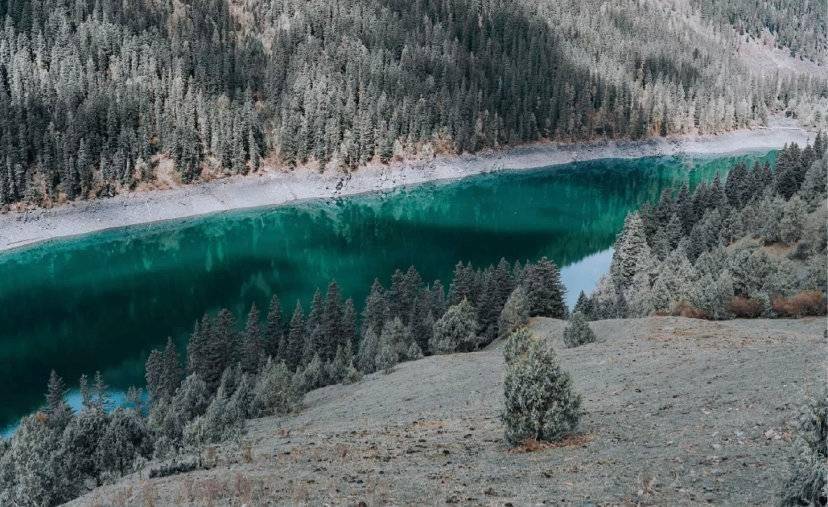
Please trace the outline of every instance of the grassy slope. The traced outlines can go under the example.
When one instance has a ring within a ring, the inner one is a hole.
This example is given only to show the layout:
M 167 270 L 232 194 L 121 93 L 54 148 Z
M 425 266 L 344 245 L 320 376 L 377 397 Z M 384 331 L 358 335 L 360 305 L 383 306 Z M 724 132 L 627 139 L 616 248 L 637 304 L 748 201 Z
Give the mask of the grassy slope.
M 354 385 L 329 387 L 307 394 L 304 411 L 294 417 L 251 420 L 247 437 L 253 443 L 253 461 L 245 464 L 237 444 L 218 450 L 219 466 L 210 470 L 146 481 L 146 471 L 78 499 L 76 505 L 139 503 L 150 497 L 161 504 L 307 503 L 433 503 L 456 501 L 469 504 L 557 502 L 692 504 L 707 500 L 727 504 L 771 504 L 787 472 L 787 458 L 791 450 L 788 424 L 805 394 L 823 379 L 826 357 L 813 351 L 825 349 L 824 319 L 704 321 L 667 317 L 594 322 L 599 342 L 576 349 L 560 349 L 561 320 L 535 319 L 533 331 L 556 341 L 563 367 L 572 373 L 588 413 L 582 423 L 582 435 L 563 446 L 529 453 L 510 452 L 505 446 L 498 416 L 502 403 L 503 362 L 499 345 L 478 353 L 433 357 L 400 365 L 389 375 L 375 374 Z

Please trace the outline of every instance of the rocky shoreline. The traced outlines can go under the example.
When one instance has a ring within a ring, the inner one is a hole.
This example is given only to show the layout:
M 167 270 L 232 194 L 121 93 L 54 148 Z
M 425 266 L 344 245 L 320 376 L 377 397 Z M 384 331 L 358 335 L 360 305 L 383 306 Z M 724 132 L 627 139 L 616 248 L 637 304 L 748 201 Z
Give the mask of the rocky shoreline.
M 0 214 L 0 251 L 7 250 L 48 240 L 133 225 L 184 218 L 239 209 L 279 205 L 310 199 L 339 197 L 379 191 L 432 181 L 461 179 L 472 175 L 503 170 L 522 170 L 606 158 L 636 158 L 650 156 L 729 154 L 779 148 L 789 142 L 806 143 L 814 135 L 790 122 L 777 121 L 767 127 L 736 131 L 721 135 L 657 138 L 639 141 L 615 141 L 569 144 L 540 142 L 502 150 L 488 150 L 473 155 L 439 156 L 426 160 L 405 160 L 386 165 L 372 164 L 350 173 L 335 171 L 318 172 L 303 167 L 288 172 L 267 167 L 255 175 L 233 177 L 166 190 L 135 192 L 99 200 L 74 202 L 54 208 Z

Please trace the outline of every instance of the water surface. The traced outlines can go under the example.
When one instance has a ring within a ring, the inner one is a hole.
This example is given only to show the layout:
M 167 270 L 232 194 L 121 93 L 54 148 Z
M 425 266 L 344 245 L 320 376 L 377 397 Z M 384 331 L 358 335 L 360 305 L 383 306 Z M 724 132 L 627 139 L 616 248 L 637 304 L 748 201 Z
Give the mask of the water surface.
M 426 280 L 442 279 L 447 288 L 453 265 L 460 259 L 482 267 L 501 258 L 527 260 L 547 256 L 563 267 L 571 303 L 581 289 L 588 291 L 608 266 L 611 246 L 627 212 L 658 197 L 663 188 L 685 182 L 692 186 L 727 170 L 736 160 L 774 157 L 770 154 L 712 158 L 655 157 L 631 160 L 603 160 L 568 164 L 547 169 L 482 175 L 450 183 L 433 183 L 376 194 L 219 214 L 90 234 L 0 253 L 0 386 L 0 428 L 40 405 L 46 379 L 52 367 L 71 384 L 82 374 L 101 370 L 114 390 L 143 384 L 143 362 L 149 350 L 172 336 L 182 342 L 202 312 L 227 306 L 241 316 L 253 301 L 263 307 L 274 293 L 281 296 L 286 319 L 298 298 L 306 305 L 315 287 L 324 287 L 330 279 L 337 279 L 345 295 L 354 297 L 359 307 L 375 275 L 386 281 L 395 268 L 415 265 Z

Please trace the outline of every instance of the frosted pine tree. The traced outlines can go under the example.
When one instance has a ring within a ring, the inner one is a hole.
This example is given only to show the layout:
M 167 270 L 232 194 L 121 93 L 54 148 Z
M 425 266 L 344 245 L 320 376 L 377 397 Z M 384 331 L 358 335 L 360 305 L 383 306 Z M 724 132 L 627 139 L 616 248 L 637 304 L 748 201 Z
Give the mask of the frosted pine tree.
M 596 337 L 583 315 L 579 312 L 575 312 L 571 318 L 563 333 L 563 338 L 564 344 L 568 347 L 577 347 L 586 344 L 596 342 Z
M 518 328 L 527 324 L 529 319 L 529 305 L 524 287 L 517 287 L 510 294 L 501 312 L 498 327 L 498 332 L 500 337 L 507 337 Z
M 560 368 L 555 354 L 551 347 L 537 339 L 529 339 L 518 343 L 525 344 L 523 349 L 512 350 L 511 360 L 507 362 L 504 386 L 505 409 L 501 417 L 506 427 L 505 434 L 506 440 L 513 445 L 518 445 L 528 440 L 551 441 L 559 440 L 576 429 L 582 413 L 580 395 L 574 392 L 570 375 Z
M 474 307 L 464 298 L 461 303 L 451 306 L 439 320 L 434 324 L 434 333 L 430 343 L 431 350 L 436 354 L 444 354 L 459 351 L 472 351 L 478 346 L 477 329 L 477 324 Z
M 643 268 L 644 264 L 650 261 L 651 253 L 646 237 L 642 220 L 638 213 L 631 213 L 626 218 L 624 227 L 617 240 L 610 268 L 610 276 L 615 286 L 622 290 L 632 283 L 633 278 L 638 271 Z

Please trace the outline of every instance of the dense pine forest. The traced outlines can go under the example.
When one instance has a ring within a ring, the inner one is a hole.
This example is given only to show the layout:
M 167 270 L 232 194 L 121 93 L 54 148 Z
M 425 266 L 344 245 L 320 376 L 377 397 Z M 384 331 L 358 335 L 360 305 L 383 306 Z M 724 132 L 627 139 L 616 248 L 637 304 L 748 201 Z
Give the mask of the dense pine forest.
M 828 26 L 826 20 L 827 13 L 824 2 L 775 0 L 757 0 L 753 1 L 735 0 L 692 0 L 692 4 L 700 9 L 702 15 L 706 18 L 730 24 L 741 33 L 746 33 L 756 38 L 761 38 L 766 35 L 774 37 L 778 47 L 788 49 L 791 54 L 824 62 L 828 43 Z
M 757 74 L 731 50 L 738 33 L 720 23 L 757 24 L 756 20 L 741 21 L 748 2 L 727 2 L 727 10 L 710 9 L 706 1 L 693 8 L 649 2 L 562 2 L 342 0 L 337 1 L 251 0 L 232 4 L 223 0 L 114 2 L 107 0 L 13 0 L 0 4 L 5 23 L 0 35 L 0 204 L 28 203 L 45 206 L 151 186 L 155 180 L 186 182 L 255 171 L 265 163 L 279 167 L 300 164 L 352 168 L 369 161 L 440 152 L 463 152 L 541 139 L 637 138 L 678 133 L 711 133 L 763 123 L 770 113 L 784 111 L 806 123 L 820 123 L 828 94 L 825 78 L 794 72 Z M 806 3 L 795 18 L 813 29 L 796 30 L 769 15 L 762 25 L 796 50 L 809 55 L 825 48 L 824 13 Z
M 826 206 L 826 177 L 828 166 L 825 134 L 818 134 L 813 144 L 802 148 L 794 143 L 779 151 L 775 171 L 767 164 L 750 168 L 742 164 L 734 167 L 724 181 L 717 177 L 710 185 L 702 183 L 692 193 L 687 187 L 665 190 L 658 202 L 628 216 L 623 230 L 618 237 L 610 271 L 592 296 L 580 295 L 576 310 L 594 319 L 644 316 L 657 313 L 716 319 L 762 317 L 795 317 L 825 314 L 828 287 L 826 258 L 828 210 Z

